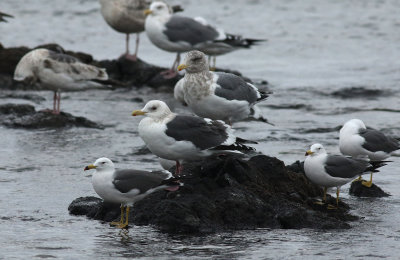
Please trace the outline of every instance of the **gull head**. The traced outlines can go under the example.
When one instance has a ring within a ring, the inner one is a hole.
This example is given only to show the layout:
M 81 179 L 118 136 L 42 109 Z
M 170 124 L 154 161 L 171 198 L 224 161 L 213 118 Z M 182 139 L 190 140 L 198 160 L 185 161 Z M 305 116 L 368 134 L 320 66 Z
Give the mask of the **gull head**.
M 168 5 L 164 2 L 159 1 L 155 1 L 150 5 L 149 9 L 148 9 L 144 11 L 145 15 L 158 16 L 167 16 L 171 14 L 170 9 Z
M 185 57 L 184 63 L 178 66 L 178 70 L 180 71 L 184 69 L 189 73 L 195 73 L 209 70 L 209 67 L 204 53 L 200 51 L 195 50 L 187 53 Z
M 110 159 L 103 157 L 98 159 L 97 159 L 94 164 L 89 165 L 84 168 L 85 172 L 87 170 L 95 169 L 98 171 L 109 169 L 115 170 L 115 167 L 113 163 Z
M 348 121 L 347 121 L 340 130 L 340 136 L 343 137 L 345 137 L 342 135 L 349 135 L 358 134 L 360 129 L 366 129 L 366 127 L 362 120 L 358 119 L 352 119 Z
M 16 81 L 22 82 L 26 84 L 33 84 L 37 79 L 35 72 L 43 59 L 45 59 L 48 55 L 48 50 L 44 49 L 36 49 L 31 51 L 24 55 L 18 63 L 15 69 L 13 79 Z
M 313 144 L 308 151 L 307 150 L 305 156 L 314 156 L 322 154 L 326 154 L 326 150 L 324 148 L 322 144 L 316 143 L 317 144 Z
M 142 110 L 136 110 L 132 112 L 132 116 L 144 115 L 154 119 L 159 120 L 164 118 L 171 114 L 171 112 L 168 106 L 165 102 L 158 100 L 152 100 L 148 102 L 147 103 Z

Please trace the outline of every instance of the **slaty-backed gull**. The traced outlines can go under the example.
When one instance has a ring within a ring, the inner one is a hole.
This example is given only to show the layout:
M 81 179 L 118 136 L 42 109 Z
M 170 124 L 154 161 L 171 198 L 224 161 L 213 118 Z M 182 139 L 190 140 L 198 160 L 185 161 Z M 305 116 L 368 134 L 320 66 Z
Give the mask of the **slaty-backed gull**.
M 240 151 L 246 151 L 253 150 L 253 148 L 243 145 L 247 140 L 235 137 L 231 128 L 223 122 L 189 115 L 178 115 L 170 111 L 169 107 L 162 101 L 153 100 L 147 103 L 142 110 L 136 110 L 132 112 L 132 116 L 145 115 L 146 117 L 140 121 L 138 129 L 140 136 L 153 154 L 164 159 L 172 160 L 176 162 L 176 174 L 180 174 L 182 170 L 182 161 L 195 161 L 214 154 L 223 153 L 240 153 Z
M 104 201 L 121 204 L 121 218 L 119 222 L 111 222 L 111 225 L 115 225 L 119 228 L 125 228 L 128 226 L 129 216 L 129 211 L 133 204 L 154 192 L 162 189 L 170 191 L 174 191 L 179 188 L 180 184 L 176 178 L 165 179 L 162 175 L 152 172 L 129 169 L 119 170 L 115 170 L 115 166 L 111 160 L 103 157 L 96 160 L 94 164 L 86 166 L 84 170 L 96 169 L 96 170 L 92 177 L 92 184 L 95 191 Z M 124 210 L 125 212 L 125 221 L 124 222 Z

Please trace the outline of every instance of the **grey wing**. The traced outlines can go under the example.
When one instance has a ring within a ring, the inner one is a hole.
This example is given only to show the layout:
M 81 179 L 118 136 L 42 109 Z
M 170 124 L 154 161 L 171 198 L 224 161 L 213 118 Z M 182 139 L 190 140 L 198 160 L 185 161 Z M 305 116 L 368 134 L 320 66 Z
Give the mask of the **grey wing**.
M 188 141 L 193 143 L 197 147 L 203 150 L 213 148 L 222 144 L 230 137 L 230 133 L 228 131 L 228 126 L 221 121 L 207 120 L 199 117 L 182 115 L 177 115 L 174 119 L 167 123 L 166 134 L 171 137 L 178 141 Z
M 325 163 L 325 169 L 327 173 L 333 177 L 346 178 L 352 178 L 356 176 L 361 175 L 366 169 L 369 165 L 369 163 L 365 161 L 353 159 L 338 155 L 329 155 Z
M 222 97 L 228 100 L 242 100 L 246 101 L 250 104 L 256 103 L 261 96 L 257 89 L 252 85 L 243 80 L 242 78 L 233 74 L 217 72 L 218 77 L 216 82 L 217 86 L 215 90 L 215 95 Z
M 78 81 L 81 80 L 96 80 L 94 79 L 103 80 L 107 80 L 108 76 L 105 69 L 101 68 L 91 65 L 80 62 L 78 59 L 69 55 L 55 52 L 49 50 L 49 56 L 43 60 L 43 64 L 44 68 L 51 69 L 55 73 L 62 73 L 73 79 Z
M 381 151 L 388 153 L 390 153 L 396 150 L 400 149 L 400 145 L 398 141 L 396 139 L 388 137 L 379 131 L 371 129 L 361 129 L 359 132 L 360 136 L 362 136 L 365 140 L 364 144 L 362 146 L 366 149 L 372 152 L 376 152 Z
M 149 190 L 156 187 L 161 185 L 161 182 L 165 179 L 161 175 L 153 174 L 152 172 L 142 171 L 136 170 L 126 169 L 124 170 L 118 170 L 114 173 L 113 180 L 114 187 L 122 193 L 126 193 L 134 189 L 139 189 L 140 193 L 144 193 Z
M 191 18 L 173 15 L 170 19 L 165 26 L 167 28 L 163 31 L 170 41 L 175 42 L 183 41 L 192 44 L 190 45 L 195 45 L 203 42 L 215 40 L 218 36 L 218 32 L 212 27 L 208 25 L 205 25 Z

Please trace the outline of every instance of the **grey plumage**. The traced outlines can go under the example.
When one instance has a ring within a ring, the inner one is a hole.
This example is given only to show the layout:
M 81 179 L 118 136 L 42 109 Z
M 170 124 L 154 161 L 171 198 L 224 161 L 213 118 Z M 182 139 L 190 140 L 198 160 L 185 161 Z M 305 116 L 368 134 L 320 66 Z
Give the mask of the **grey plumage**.
M 325 164 L 325 171 L 331 176 L 337 178 L 352 178 L 361 175 L 367 168 L 370 164 L 366 161 L 353 159 L 338 155 L 331 155 L 327 157 Z
M 217 85 L 218 85 L 215 90 L 215 94 L 228 100 L 244 100 L 252 104 L 267 98 L 269 94 L 262 95 L 256 88 L 245 81 L 240 77 L 233 74 L 220 72 L 216 72 L 217 76 L 218 74 Z
M 140 194 L 146 193 L 148 190 L 153 189 L 158 187 L 162 188 L 171 184 L 177 186 L 176 179 L 171 180 L 176 182 L 175 183 L 171 182 L 165 181 L 163 176 L 161 175 L 150 172 L 137 170 L 127 169 L 119 170 L 115 171 L 112 182 L 115 188 L 122 193 L 126 193 L 134 189 L 140 190 Z
M 218 36 L 218 32 L 212 27 L 201 23 L 191 18 L 179 16 L 171 16 L 170 20 L 165 24 L 166 30 L 163 31 L 170 41 L 175 42 L 183 41 L 189 43 L 194 46 L 194 45 L 208 41 L 213 41 Z
M 400 145 L 398 141 L 394 138 L 388 137 L 382 133 L 376 130 L 370 129 L 366 128 L 368 129 L 360 129 L 359 131 L 359 135 L 363 137 L 365 141 L 362 145 L 363 147 L 369 151 L 374 152 L 382 151 L 388 153 L 390 153 L 396 150 L 400 149 Z
M 211 121 L 213 120 L 206 121 L 205 119 L 198 117 L 182 115 L 177 115 L 175 118 L 166 124 L 167 126 L 166 134 L 171 137 L 178 141 L 188 141 L 192 142 L 195 146 L 203 150 L 215 147 L 222 144 L 227 140 L 229 136 L 227 132 L 227 126 L 223 123 L 219 121 Z

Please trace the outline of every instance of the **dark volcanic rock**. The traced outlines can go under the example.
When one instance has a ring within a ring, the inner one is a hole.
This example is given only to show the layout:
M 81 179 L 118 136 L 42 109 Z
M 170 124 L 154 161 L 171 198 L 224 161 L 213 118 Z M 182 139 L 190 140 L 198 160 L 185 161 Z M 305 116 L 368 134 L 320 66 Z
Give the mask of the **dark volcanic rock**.
M 369 188 L 361 184 L 363 182 L 361 181 L 355 181 L 353 182 L 352 183 L 349 192 L 350 195 L 353 195 L 359 197 L 386 197 L 390 196 L 389 194 L 385 192 L 378 186 L 373 183 L 371 187 Z
M 4 104 L 0 106 L 0 124 L 7 126 L 7 127 L 18 128 L 36 129 L 43 128 L 58 128 L 74 126 L 78 127 L 95 128 L 102 129 L 100 128 L 104 128 L 100 125 L 83 117 L 76 117 L 68 113 L 62 112 L 58 115 L 45 111 L 35 111 L 35 108 L 33 106 L 26 104 Z
M 287 169 L 281 160 L 262 155 L 257 155 L 246 161 L 229 156 L 207 159 L 200 163 L 185 164 L 182 179 L 184 185 L 176 192 L 159 191 L 151 194 L 134 205 L 130 219 L 131 223 L 138 225 L 153 225 L 165 232 L 202 233 L 236 229 L 252 229 L 260 227 L 269 228 L 314 228 L 318 229 L 349 228 L 347 221 L 359 219 L 347 213 L 349 207 L 341 202 L 338 210 L 328 210 L 326 206 L 315 205 L 312 198 L 322 196 L 322 189 L 310 183 L 303 174 L 293 172 Z M 95 214 L 85 214 L 89 217 L 108 221 L 119 216 L 119 209 L 118 204 L 112 207 L 108 206 L 106 211 L 103 203 L 99 202 L 88 206 L 87 212 L 93 212 L 90 208 L 95 207 L 100 210 Z M 74 208 L 76 203 L 80 203 L 81 199 L 77 199 L 70 205 L 69 210 L 71 214 L 75 214 Z M 328 203 L 335 203 L 335 199 L 328 195 Z

